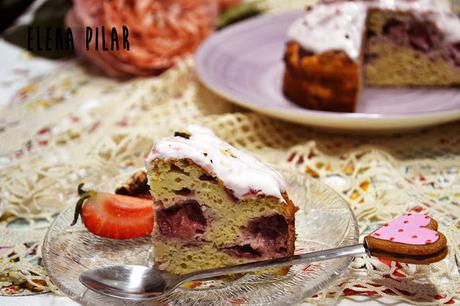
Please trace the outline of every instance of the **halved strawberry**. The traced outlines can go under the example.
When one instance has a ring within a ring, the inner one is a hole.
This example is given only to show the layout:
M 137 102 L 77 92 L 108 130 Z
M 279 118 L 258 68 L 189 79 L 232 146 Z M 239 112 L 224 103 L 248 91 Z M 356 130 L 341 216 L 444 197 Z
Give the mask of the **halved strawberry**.
M 76 223 L 80 214 L 83 223 L 88 230 L 94 234 L 103 237 L 117 239 L 128 239 L 142 237 L 151 233 L 154 221 L 152 199 L 139 198 L 102 192 L 88 191 L 83 190 L 83 184 L 78 185 L 78 191 L 80 198 L 76 206 L 74 218 L 72 225 Z

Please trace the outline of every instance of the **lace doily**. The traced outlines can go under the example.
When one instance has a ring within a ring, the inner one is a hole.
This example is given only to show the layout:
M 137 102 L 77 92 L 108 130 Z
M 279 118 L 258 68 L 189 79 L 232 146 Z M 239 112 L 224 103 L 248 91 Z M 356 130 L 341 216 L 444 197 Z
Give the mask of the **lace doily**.
M 365 256 L 356 258 L 344 276 L 329 288 L 306 300 L 312 303 L 329 303 L 343 296 L 360 295 L 371 296 L 389 296 L 419 305 L 448 304 L 460 298 L 460 278 L 457 263 L 460 259 L 460 122 L 415 132 L 392 135 L 365 135 L 333 134 L 272 119 L 240 108 L 213 94 L 199 83 L 193 69 L 193 59 L 187 59 L 160 77 L 134 80 L 122 83 L 93 76 L 75 64 L 69 64 L 52 75 L 33 79 L 0 114 L 1 133 L 0 166 L 0 274 L 1 294 L 5 295 L 52 291 L 58 293 L 47 277 L 41 265 L 40 244 L 47 227 L 54 217 L 75 199 L 75 187 L 80 182 L 96 185 L 105 180 L 141 167 L 152 142 L 189 123 L 199 123 L 212 129 L 222 138 L 236 146 L 252 152 L 266 162 L 305 172 L 331 186 L 348 200 L 360 224 L 361 236 L 365 236 L 377 226 L 411 210 L 426 212 L 439 221 L 440 229 L 447 236 L 450 249 L 447 259 L 429 266 L 406 265 Z M 266 1 L 264 5 L 278 9 L 283 6 L 281 1 Z

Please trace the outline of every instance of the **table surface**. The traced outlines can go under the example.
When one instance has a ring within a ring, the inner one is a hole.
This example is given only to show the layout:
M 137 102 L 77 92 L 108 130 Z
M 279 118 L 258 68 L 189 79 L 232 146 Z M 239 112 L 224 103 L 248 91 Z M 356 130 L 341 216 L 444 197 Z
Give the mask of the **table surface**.
M 61 69 L 67 62 L 59 61 L 51 61 L 42 59 L 32 58 L 25 52 L 9 44 L 2 40 L 0 40 L 0 73 L 0 107 L 10 107 L 9 102 L 17 98 L 18 90 L 22 90 L 30 81 L 57 69 Z M 0 305 L 76 305 L 76 303 L 65 297 L 60 297 L 49 294 L 41 294 L 41 295 L 21 297 L 0 297 Z M 391 298 L 371 298 L 359 296 L 352 296 L 354 297 L 340 298 L 338 304 L 343 305 L 386 305 L 407 304 Z M 312 170 L 308 165 L 305 171 L 315 176 L 319 176 L 327 183 L 331 185 L 347 197 L 354 200 L 355 195 L 352 190 L 344 192 L 345 189 L 344 184 L 350 184 L 353 180 L 347 180 L 346 175 L 351 176 L 348 174 L 344 175 L 345 179 L 329 174 L 324 176 L 315 172 L 321 169 Z M 312 135 L 317 138 L 308 138 L 315 140 L 306 141 L 302 148 L 316 147 L 315 142 L 321 143 L 322 139 L 333 139 L 341 137 L 332 136 L 328 134 L 322 134 L 319 132 L 312 131 L 309 137 Z M 373 141 L 387 147 L 387 149 L 391 148 L 395 141 L 399 137 L 406 137 L 404 136 L 396 136 L 390 139 L 390 137 L 382 136 Z M 289 163 L 293 160 L 297 161 L 297 166 L 302 165 L 304 158 L 303 154 L 301 159 L 297 153 L 300 148 L 294 147 L 289 149 Z M 353 139 L 352 147 L 366 146 L 368 139 L 360 138 Z M 82 105 L 89 109 L 92 107 L 92 100 L 87 97 L 82 100 Z M 203 92 L 204 89 L 195 84 L 193 91 L 200 90 L 201 97 L 205 97 L 210 94 Z M 357 206 L 353 207 L 358 207 L 355 212 L 359 218 L 364 218 L 365 213 Z M 191 112 L 196 112 L 195 116 L 202 115 L 199 108 L 192 108 L 196 105 L 194 103 L 190 109 Z M 453 155 L 456 155 L 451 159 L 447 159 L 451 162 L 454 160 L 459 160 L 459 152 L 454 150 Z M 443 130 L 437 131 L 435 127 L 434 137 L 430 134 L 433 139 L 439 134 L 443 135 Z M 409 166 L 402 164 L 392 165 L 396 168 L 399 167 L 410 167 L 413 165 L 409 163 Z M 341 164 L 343 172 L 351 171 L 355 172 L 354 168 L 351 170 Z M 202 122 L 207 122 L 216 121 L 216 119 L 208 119 L 206 114 Z M 273 158 L 269 149 L 268 151 L 262 151 L 267 154 L 268 159 Z M 232 109 L 233 106 L 223 103 L 225 109 Z M 257 117 L 258 122 L 266 123 L 266 119 Z M 420 155 L 415 159 L 431 160 Z M 382 161 L 384 155 L 381 151 L 378 160 Z M 278 123 L 274 123 L 274 131 L 278 129 Z M 371 201 L 371 199 L 363 197 L 363 201 Z M 151 85 L 147 79 L 143 84 Z M 145 93 L 143 93 L 136 98 L 141 99 Z M 423 135 L 418 137 L 421 139 L 425 139 Z M 329 155 L 325 160 L 332 159 Z M 274 156 L 279 157 L 279 151 Z M 451 192 L 458 192 L 457 188 Z M 134 85 L 129 88 L 137 88 Z M 385 201 L 392 198 L 384 198 Z M 2 208 L 0 205 L 0 212 L 2 212 Z M 408 208 L 404 205 L 402 209 Z M 154 80 L 151 84 L 156 84 Z M 358 153 L 356 158 L 360 158 Z M 338 161 L 342 157 L 337 157 Z M 392 190 L 387 190 L 390 194 Z M 256 147 L 252 147 L 248 149 L 253 149 Z M 401 156 L 401 160 L 405 160 Z M 458 275 L 458 271 L 454 272 Z M 362 186 L 362 181 L 359 186 Z M 215 96 L 213 99 L 217 99 Z M 250 114 L 248 116 L 252 118 Z M 161 118 L 160 116 L 155 118 Z M 297 126 L 295 129 L 299 129 Z M 383 144 L 380 142 L 386 142 Z
M 444 202 L 456 203 L 460 197 L 460 136 L 460 123 L 455 123 L 446 127 L 434 128 L 415 136 L 376 137 L 372 142 L 365 138 L 347 135 L 338 137 L 320 132 L 310 132 L 295 146 L 286 146 L 281 137 L 276 140 L 283 144 L 283 153 L 259 150 L 261 143 L 242 145 L 247 149 L 257 151 L 259 155 L 273 162 L 287 157 L 290 163 L 329 184 L 349 200 L 361 225 L 361 230 L 366 230 L 371 219 L 376 218 L 381 221 L 391 219 L 399 211 L 423 208 L 440 219 L 442 228 L 448 232 L 453 246 L 460 245 L 458 230 L 460 226 L 458 208 Z M 17 96 L 31 81 L 41 76 L 61 70 L 66 62 L 32 58 L 23 51 L 0 39 L 0 115 L 2 106 L 11 108 L 11 101 L 24 102 Z M 228 125 L 245 125 L 245 129 L 254 130 L 258 126 L 264 126 L 272 134 L 277 134 L 280 129 L 299 131 L 296 127 L 272 122 L 254 115 L 239 115 L 235 118 L 221 113 L 236 110 L 212 96 L 224 107 L 219 109 L 207 106 L 211 111 L 203 111 L 200 102 L 181 102 L 175 109 L 179 118 L 171 126 L 177 126 L 180 121 L 188 121 L 190 116 L 198 116 L 203 123 L 215 129 Z M 68 298 L 51 294 L 39 294 L 34 296 L 14 297 L 0 297 L 0 305 L 57 305 L 62 306 L 79 305 Z M 24 144 L 12 138 L 31 139 L 44 122 L 31 118 L 30 131 L 15 131 L 7 137 L 3 136 L 0 151 L 0 170 L 9 165 L 11 157 L 4 153 Z M 385 297 L 378 298 L 352 295 L 338 300 L 338 305 L 407 305 L 402 300 Z M 451 278 L 439 278 L 435 271 L 428 271 L 431 281 L 440 286 L 441 290 L 451 293 L 455 290 L 444 284 L 455 279 L 458 285 L 459 272 L 455 264 L 455 257 L 460 255 L 457 249 L 451 256 Z M 377 265 L 379 272 L 388 271 L 393 282 L 395 272 L 410 273 L 417 270 L 410 267 L 400 269 L 392 265 L 388 267 L 367 259 L 352 267 L 362 274 L 361 265 Z M 306 0 L 285 1 L 267 0 L 267 6 L 272 6 L 273 10 L 304 7 Z M 369 285 L 370 278 L 363 277 L 362 281 L 334 289 L 379 290 Z M 168 118 L 162 120 L 152 120 L 163 116 L 162 112 L 146 113 L 154 123 L 147 127 L 168 126 L 164 121 L 175 121 Z M 210 95 L 195 85 L 191 86 L 184 82 L 187 93 L 198 91 L 200 99 L 204 100 Z M 99 107 L 93 101 L 83 97 L 79 102 L 86 107 L 77 114 Z M 234 137 L 224 133 L 223 137 L 236 143 L 248 139 L 241 136 L 241 130 L 237 129 Z M 55 132 L 63 134 L 63 130 L 81 126 L 58 123 L 54 121 Z M 0 235 L 0 246 L 8 245 L 15 239 L 21 239 L 20 234 L 9 238 Z M 88 130 L 98 127 L 96 117 L 82 117 L 87 126 L 92 125 Z M 47 228 L 41 228 L 30 233 L 34 240 L 40 238 Z M 368 167 L 372 167 L 385 177 L 374 174 L 359 173 Z M 164 88 L 145 81 L 142 85 L 158 90 Z M 142 118 L 128 116 L 123 122 L 138 121 L 142 124 Z M 404 290 L 411 287 L 401 283 L 391 287 Z M 65 109 L 61 112 L 52 110 L 61 120 L 66 114 Z M 6 123 L 9 116 L 0 116 L 0 127 Z M 357 149 L 351 153 L 341 150 L 339 146 Z M 429 301 L 441 303 L 443 296 L 439 295 Z M 185 115 L 180 110 L 189 106 L 191 114 Z M 407 193 L 407 197 L 393 196 L 402 190 Z M 6 205 L 0 201 L 0 216 Z M 363 153 L 370 155 L 366 160 L 360 159 Z M 266 137 L 266 133 L 260 132 L 254 136 Z M 376 213 L 376 200 L 379 204 L 381 211 Z M 447 268 L 439 266 L 439 270 L 446 274 Z M 220 114 L 216 117 L 207 118 L 209 114 Z M 145 91 L 136 96 L 142 100 Z M 393 186 L 384 180 L 394 180 Z M 39 138 L 37 143 L 48 141 Z M 354 275 L 350 270 L 346 277 Z M 376 198 L 368 195 L 375 192 Z M 405 180 L 411 180 L 411 184 L 406 184 Z M 276 150 L 277 144 L 270 143 Z M 36 6 L 44 1 L 36 1 Z M 456 298 L 460 296 L 457 288 Z M 333 170 L 325 171 L 328 166 Z M 319 167 L 323 163 L 327 166 Z

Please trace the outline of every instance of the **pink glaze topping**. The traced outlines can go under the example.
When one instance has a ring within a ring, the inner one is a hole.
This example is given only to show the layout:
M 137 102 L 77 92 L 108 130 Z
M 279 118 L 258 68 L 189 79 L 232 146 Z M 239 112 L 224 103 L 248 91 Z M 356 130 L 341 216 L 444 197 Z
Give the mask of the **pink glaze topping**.
M 434 243 L 439 239 L 439 233 L 425 227 L 431 222 L 431 218 L 427 215 L 421 214 L 413 214 L 409 213 L 398 218 L 383 226 L 370 235 L 371 237 L 405 244 L 422 245 Z
M 155 143 L 151 151 L 146 160 L 146 168 L 149 169 L 152 161 L 156 159 L 170 160 L 181 159 L 189 159 L 206 170 L 211 174 L 219 178 L 237 199 L 253 198 L 258 195 L 273 196 L 277 198 L 284 203 L 285 201 L 282 194 L 286 189 L 284 180 L 280 174 L 268 166 L 263 163 L 256 157 L 248 153 L 241 151 L 220 139 L 209 129 L 196 125 L 192 125 L 182 132 L 188 135 L 187 137 L 177 136 L 162 139 Z

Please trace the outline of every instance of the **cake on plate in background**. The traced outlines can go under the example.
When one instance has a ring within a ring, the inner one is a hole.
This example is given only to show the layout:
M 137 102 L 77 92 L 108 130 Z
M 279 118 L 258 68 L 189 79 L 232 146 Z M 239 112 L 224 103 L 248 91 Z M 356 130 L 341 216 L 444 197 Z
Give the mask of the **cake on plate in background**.
M 296 208 L 287 195 L 283 179 L 278 173 L 254 157 L 237 149 L 215 136 L 211 130 L 198 126 L 190 126 L 185 130 L 175 133 L 174 137 L 165 138 L 155 143 L 145 162 L 151 191 L 154 201 L 155 221 L 153 239 L 155 264 L 161 269 L 176 274 L 184 274 L 194 271 L 292 255 L 294 251 L 295 233 L 294 216 Z M 285 267 L 276 272 L 286 272 Z
M 441 0 L 369 0 L 367 1 L 329 1 L 320 3 L 307 9 L 304 16 L 292 24 L 288 31 L 288 40 L 284 57 L 286 67 L 283 80 L 283 91 L 286 97 L 297 104 L 310 109 L 343 112 L 355 112 L 361 89 L 363 85 L 404 87 L 423 86 L 433 87 L 460 86 L 460 17 L 451 10 L 449 2 Z

